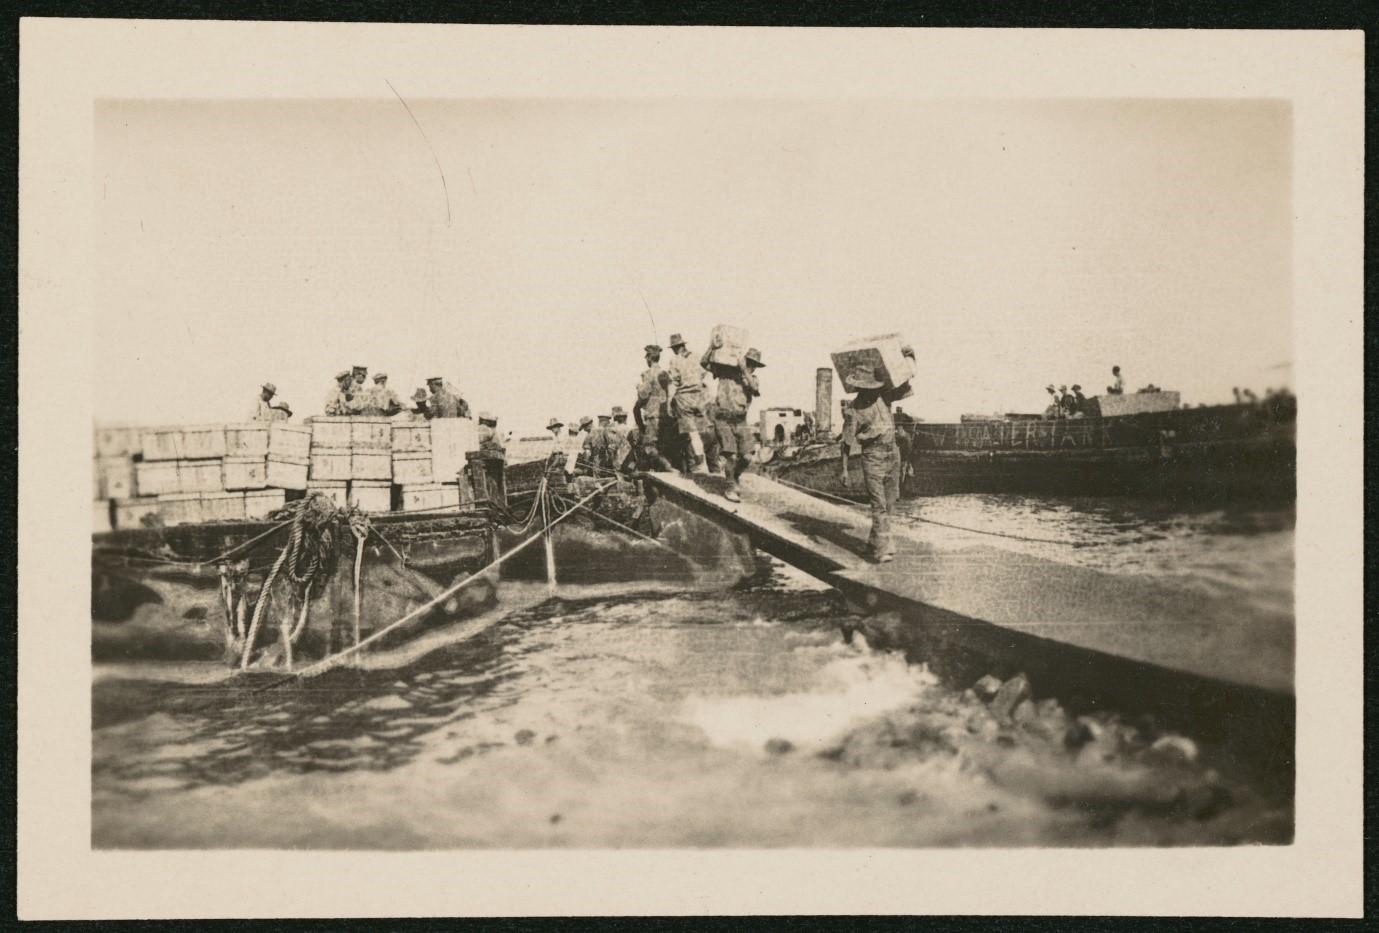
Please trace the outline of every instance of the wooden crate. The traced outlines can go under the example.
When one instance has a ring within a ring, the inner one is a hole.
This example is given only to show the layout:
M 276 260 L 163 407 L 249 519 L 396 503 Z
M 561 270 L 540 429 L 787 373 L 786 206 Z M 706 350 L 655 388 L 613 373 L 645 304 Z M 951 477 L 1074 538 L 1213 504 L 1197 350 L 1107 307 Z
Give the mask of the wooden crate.
M 106 499 L 98 499 L 93 502 L 93 533 L 103 533 L 113 530 L 111 507 L 111 502 Z
M 212 459 L 223 458 L 226 454 L 226 434 L 224 425 L 200 425 L 182 428 L 181 459 Z
M 228 457 L 224 459 L 223 486 L 226 490 L 244 490 L 263 489 L 268 485 L 266 456 L 249 457 Z M 266 431 L 264 437 L 266 445 Z
M 392 434 L 392 421 L 385 417 L 356 417 L 351 419 L 351 439 L 350 444 L 353 450 L 391 450 Z
M 304 490 L 308 487 L 309 457 L 292 457 L 270 454 L 266 462 L 266 482 L 269 487 L 291 490 Z
M 158 496 L 159 515 L 165 526 L 204 522 L 200 493 L 172 493 Z
M 244 494 L 240 492 L 230 492 L 225 492 L 206 493 L 202 495 L 202 503 L 203 521 L 220 521 L 243 520 L 245 516 L 245 507 Z
M 179 478 L 179 490 L 184 493 L 203 493 L 224 491 L 223 459 L 207 459 L 205 460 L 181 460 L 176 464 Z
M 393 422 L 391 428 L 391 448 L 394 454 L 401 452 L 429 452 L 431 448 L 431 434 L 429 422 L 410 422 Z
M 340 508 L 346 508 L 348 504 L 348 481 L 321 481 L 312 479 L 308 481 L 306 489 L 309 496 L 319 494 L 327 496 Z
M 183 440 L 181 428 L 159 427 L 143 429 L 140 435 L 140 451 L 144 462 L 176 460 L 182 458 Z
M 739 367 L 748 347 L 748 331 L 744 328 L 730 325 L 720 324 L 714 327 L 711 333 L 711 347 L 713 337 L 721 337 L 724 345 L 711 351 L 710 358 L 711 363 L 733 367 Z
M 173 494 L 181 492 L 180 479 L 176 461 L 154 461 L 135 464 L 135 486 L 138 493 L 143 496 Z
M 289 424 L 284 422 L 274 422 L 269 425 L 268 455 L 290 462 L 296 458 L 306 458 L 310 457 L 311 430 L 310 426 Z
M 95 429 L 94 440 L 94 452 L 97 457 L 106 457 L 130 456 L 140 452 L 141 429 L 130 427 L 102 426 Z
M 392 502 L 392 485 L 390 481 L 368 480 L 352 480 L 349 485 L 349 499 L 351 503 L 366 512 L 387 512 L 391 510 Z
M 266 422 L 252 422 L 240 424 L 226 425 L 225 432 L 226 458 L 263 458 L 269 453 L 269 437 L 270 425 Z
M 832 359 L 837 373 L 847 389 L 847 378 L 858 365 L 884 374 L 891 387 L 896 387 L 912 379 L 915 374 L 911 361 L 902 354 L 903 338 L 898 334 L 888 334 L 851 341 L 841 349 L 832 353 Z
M 286 494 L 282 489 L 265 489 L 261 490 L 245 491 L 244 496 L 244 504 L 245 518 L 249 520 L 266 520 L 270 514 L 284 507 Z
M 347 448 L 318 448 L 313 445 L 310 461 L 310 481 L 347 481 L 351 476 L 351 451 Z
M 120 529 L 140 528 L 145 526 L 145 518 L 151 516 L 159 516 L 159 505 L 157 497 L 136 497 L 136 498 L 115 501 L 115 526 Z
M 135 478 L 134 463 L 129 458 L 121 456 L 99 458 L 97 462 L 97 471 L 100 482 L 100 493 L 98 497 L 104 499 L 129 498 L 135 495 Z
M 311 446 L 313 455 L 317 448 L 338 448 L 349 449 L 352 442 L 352 419 L 344 416 L 320 416 L 312 418 L 310 422 L 311 436 Z
M 479 450 L 477 423 L 471 419 L 459 418 L 437 418 L 430 423 L 434 480 L 442 482 L 455 482 L 466 464 L 466 453 Z
M 460 502 L 458 485 L 452 484 L 432 484 L 410 484 L 401 486 L 401 509 L 407 512 L 449 508 L 457 508 Z
M 434 478 L 432 457 L 430 451 L 413 451 L 400 453 L 395 450 L 392 455 L 392 473 L 394 482 L 400 485 L 417 485 L 432 484 Z
M 386 450 L 361 450 L 357 448 L 350 453 L 350 476 L 351 480 L 374 481 L 388 480 L 391 485 L 392 469 L 392 455 Z

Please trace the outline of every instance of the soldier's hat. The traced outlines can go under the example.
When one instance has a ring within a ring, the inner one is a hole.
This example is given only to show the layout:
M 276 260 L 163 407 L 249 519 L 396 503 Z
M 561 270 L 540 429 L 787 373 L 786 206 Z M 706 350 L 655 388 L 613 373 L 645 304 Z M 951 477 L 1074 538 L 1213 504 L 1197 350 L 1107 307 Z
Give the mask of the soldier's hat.
M 603 413 L 599 413 L 597 417 L 599 421 L 606 421 L 611 419 L 611 415 Z
M 556 417 L 552 417 L 546 426 L 546 430 L 557 429 L 564 426 L 564 423 Z
M 429 397 L 427 391 L 421 387 L 415 390 L 412 396 L 412 400 L 419 402 L 424 401 Z
M 439 382 L 443 382 L 443 377 L 435 376 L 437 377 L 427 377 L 427 383 Z
M 1082 387 L 1078 384 L 1074 384 L 1072 387 L 1073 392 L 1074 391 L 1081 391 Z
M 357 364 L 352 367 L 353 371 L 363 372 L 367 372 L 367 366 Z
M 585 416 L 581 417 L 579 423 L 580 427 L 588 426 L 593 424 L 594 420 L 591 416 Z
M 285 411 L 289 416 L 293 413 L 289 403 L 285 400 L 279 399 L 272 407 L 275 409 Z
M 261 385 L 261 388 L 267 390 L 271 393 L 276 394 L 277 390 L 275 385 L 270 382 L 266 382 Z
M 349 370 L 342 370 L 335 375 L 335 379 L 338 381 L 351 376 L 352 372 Z
M 1067 392 L 1068 388 L 1066 384 L 1059 386 L 1059 391 L 1063 392 Z
M 623 417 L 627 417 L 627 412 L 620 406 L 614 406 L 611 411 L 613 418 Z
M 880 388 L 884 384 L 882 380 L 878 379 L 873 368 L 859 365 L 850 372 L 845 382 L 848 388 L 855 390 Z
M 685 342 L 680 334 L 676 333 L 671 335 L 669 342 L 670 349 L 674 349 L 678 346 L 684 346 Z
M 481 422 L 487 421 L 496 424 L 497 418 L 492 413 L 485 411 L 481 411 L 478 415 L 478 420 Z
M 1055 391 L 1055 386 L 1052 384 L 1048 384 L 1045 390 L 1051 393 Z
M 657 354 L 663 353 L 663 348 L 653 342 L 645 346 L 644 350 L 647 352 L 653 352 Z
M 386 373 L 382 372 L 376 372 L 373 378 L 375 382 L 385 381 L 388 377 Z
M 760 368 L 764 368 L 765 365 L 762 361 L 760 351 L 756 348 L 749 348 L 745 355 L 745 360 Z

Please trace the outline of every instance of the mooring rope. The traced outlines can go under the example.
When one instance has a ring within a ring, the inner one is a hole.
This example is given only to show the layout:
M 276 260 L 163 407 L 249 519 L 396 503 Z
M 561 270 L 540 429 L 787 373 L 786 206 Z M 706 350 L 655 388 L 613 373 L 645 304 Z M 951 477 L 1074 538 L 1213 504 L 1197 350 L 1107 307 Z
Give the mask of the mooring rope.
M 350 647 L 302 669 L 280 683 L 284 683 L 291 679 L 317 675 L 335 667 L 342 659 L 356 654 L 361 650 L 402 625 L 428 612 L 448 599 L 464 587 L 501 565 L 542 537 L 544 533 L 562 522 L 578 509 L 614 483 L 610 482 L 600 487 L 570 508 L 546 524 L 544 528 L 529 537 L 479 570 Z
M 1034 543 L 1042 543 L 1078 547 L 1095 546 L 1103 542 L 1093 542 L 1085 543 L 1033 537 L 982 529 L 977 529 L 944 522 L 919 516 L 906 516 L 921 522 L 975 534 L 986 535 Z M 858 509 L 867 508 L 857 502 L 804 486 L 775 476 L 775 481 L 818 497 L 831 500 Z

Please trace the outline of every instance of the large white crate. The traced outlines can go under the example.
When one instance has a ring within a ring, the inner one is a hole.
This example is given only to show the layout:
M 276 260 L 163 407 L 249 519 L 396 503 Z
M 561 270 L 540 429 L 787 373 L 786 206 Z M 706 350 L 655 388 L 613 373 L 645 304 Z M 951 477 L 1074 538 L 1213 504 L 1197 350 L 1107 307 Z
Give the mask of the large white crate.
M 319 416 L 311 419 L 311 446 L 313 454 L 318 448 L 342 448 L 348 450 L 352 442 L 352 418 L 340 416 Z
M 391 448 L 394 454 L 401 452 L 429 452 L 431 448 L 431 432 L 429 422 L 421 421 L 398 422 L 394 421 L 391 428 Z
M 313 446 L 310 462 L 310 481 L 348 481 L 351 476 L 351 454 L 348 448 L 318 448 Z
M 392 455 L 392 472 L 394 482 L 400 485 L 410 485 L 431 484 L 434 478 L 432 457 L 430 451 L 418 451 L 400 452 L 394 451 Z
M 245 507 L 244 494 L 240 492 L 226 492 L 206 493 L 202 495 L 202 505 L 203 521 L 220 521 L 241 520 L 245 519 Z
M 140 452 L 140 429 L 131 427 L 101 426 L 95 428 L 94 439 L 94 454 L 99 457 L 130 456 Z
M 180 478 L 175 459 L 149 462 L 142 462 L 135 465 L 136 480 L 135 485 L 140 496 L 173 494 L 181 492 Z
M 846 388 L 848 376 L 859 366 L 884 374 L 891 387 L 897 387 L 913 378 L 914 370 L 910 360 L 901 353 L 904 341 L 900 334 L 888 334 L 853 341 L 831 354 L 835 369 Z
M 201 497 L 199 493 L 172 493 L 158 496 L 159 514 L 165 526 L 204 522 Z
M 711 347 L 714 337 L 721 337 L 723 346 L 712 350 L 709 358 L 712 363 L 733 367 L 739 366 L 748 348 L 748 331 L 744 328 L 730 325 L 720 324 L 714 327 L 711 333 Z
M 264 456 L 256 457 L 225 457 L 223 473 L 224 478 L 223 485 L 226 490 L 241 490 L 262 489 L 268 485 L 267 474 L 267 461 Z
M 266 480 L 268 486 L 280 489 L 305 490 L 308 484 L 309 457 L 289 457 L 270 454 L 266 465 Z
M 1103 417 L 1111 417 L 1135 414 L 1177 410 L 1180 406 L 1180 395 L 1176 390 L 1116 395 L 1102 395 L 1094 398 L 1099 414 Z
M 390 481 L 367 480 L 351 480 L 348 495 L 351 504 L 367 512 L 387 512 L 391 510 L 392 497 L 392 485 Z
M 186 493 L 196 493 L 219 492 L 224 490 L 223 459 L 207 459 L 205 460 L 180 460 L 177 464 L 180 491 Z
M 272 513 L 285 505 L 285 492 L 280 489 L 266 489 L 260 490 L 248 491 L 244 493 L 244 508 L 246 520 L 265 520 Z
M 458 486 L 453 484 L 411 484 L 401 486 L 402 510 L 408 512 L 459 507 L 460 498 Z
M 361 449 L 390 451 L 391 447 L 393 422 L 387 417 L 356 417 L 351 419 L 351 427 L 350 444 L 353 450 L 357 451 Z
M 355 480 L 373 481 L 386 480 L 391 481 L 392 473 L 392 455 L 386 450 L 361 450 L 357 448 L 350 453 L 350 479 Z
M 145 526 L 145 518 L 149 516 L 157 516 L 159 512 L 159 503 L 157 498 L 149 496 L 115 501 L 115 526 L 120 529 L 139 528 Z
M 252 422 L 248 423 L 226 425 L 225 432 L 226 457 L 244 458 L 248 457 L 262 459 L 268 455 L 270 425 L 266 422 Z
M 430 422 L 432 451 L 433 479 L 442 482 L 455 482 L 466 464 L 465 454 L 479 449 L 477 425 L 472 419 L 460 418 L 436 418 Z
M 322 481 L 313 479 L 308 481 L 307 486 L 308 495 L 322 494 L 329 498 L 340 508 L 346 508 L 348 504 L 348 481 Z
M 272 457 L 290 461 L 297 458 L 309 458 L 312 432 L 310 426 L 289 424 L 284 422 L 274 422 L 269 425 L 269 439 L 268 454 Z
M 140 451 L 144 462 L 175 460 L 182 458 L 183 440 L 181 428 L 163 427 L 142 429 L 140 436 Z
M 182 428 L 181 459 L 208 459 L 223 458 L 226 453 L 226 434 L 224 425 L 200 425 Z
M 100 457 L 96 463 L 99 491 L 97 497 L 102 499 L 129 498 L 135 495 L 135 473 L 133 461 L 124 456 Z

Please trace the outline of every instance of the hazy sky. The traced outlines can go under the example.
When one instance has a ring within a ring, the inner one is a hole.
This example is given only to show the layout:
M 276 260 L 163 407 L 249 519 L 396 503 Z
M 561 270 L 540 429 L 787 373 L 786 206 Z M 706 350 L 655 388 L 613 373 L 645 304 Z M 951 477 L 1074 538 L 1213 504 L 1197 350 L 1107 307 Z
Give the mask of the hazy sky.
M 908 409 L 934 421 L 973 411 L 1041 410 L 1050 380 L 1100 391 L 1119 362 L 1133 389 L 1151 380 L 1192 402 L 1229 400 L 1232 385 L 1282 385 L 1291 359 L 1290 110 L 1273 101 L 788 102 L 784 101 L 408 101 L 429 144 L 397 99 L 329 102 L 106 102 L 96 108 L 98 420 L 145 423 L 241 420 L 264 380 L 273 380 L 300 416 L 319 412 L 335 372 L 356 362 L 387 371 L 400 396 L 440 373 L 519 433 L 537 432 L 549 416 L 572 417 L 630 403 L 648 339 L 681 330 L 697 355 L 715 322 L 744 325 L 767 361 L 760 404 L 812 407 L 813 371 L 850 337 L 901 330 L 916 346 L 920 371 Z

